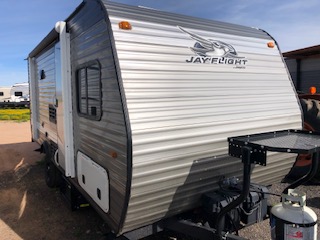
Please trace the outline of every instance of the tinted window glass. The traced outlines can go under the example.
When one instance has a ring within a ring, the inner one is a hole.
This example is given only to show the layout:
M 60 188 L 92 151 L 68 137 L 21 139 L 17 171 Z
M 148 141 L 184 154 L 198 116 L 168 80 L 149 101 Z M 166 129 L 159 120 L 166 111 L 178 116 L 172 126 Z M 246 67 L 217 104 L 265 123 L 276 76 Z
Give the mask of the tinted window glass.
M 84 116 L 92 119 L 99 120 L 101 117 L 102 112 L 101 111 L 101 87 L 100 70 L 100 66 L 98 62 L 94 62 L 96 63 L 89 64 L 81 68 L 77 72 L 78 97 L 78 110 L 80 114 Z

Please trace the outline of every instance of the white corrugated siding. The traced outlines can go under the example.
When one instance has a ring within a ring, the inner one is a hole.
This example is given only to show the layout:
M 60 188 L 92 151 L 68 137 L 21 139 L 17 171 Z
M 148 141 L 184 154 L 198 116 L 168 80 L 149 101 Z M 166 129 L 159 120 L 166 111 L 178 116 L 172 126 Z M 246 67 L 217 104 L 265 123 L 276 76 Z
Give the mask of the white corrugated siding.
M 37 101 L 39 114 L 37 117 L 37 127 L 39 136 L 43 141 L 47 138 L 51 139 L 52 141 L 57 142 L 57 133 L 56 124 L 50 121 L 49 116 L 49 105 L 54 103 L 56 92 L 55 69 L 55 49 L 53 44 L 50 48 L 44 51 L 35 58 L 35 73 L 36 79 L 37 97 Z M 45 74 L 45 78 L 42 80 L 40 75 L 42 70 L 43 70 Z M 46 138 L 46 132 L 48 136 Z
M 243 33 L 239 36 L 231 35 L 232 27 L 237 31 L 237 26 L 226 24 L 227 31 L 221 30 L 214 32 L 218 24 L 209 31 L 193 29 L 187 26 L 201 26 L 195 19 L 183 20 L 174 18 L 169 14 L 161 17 L 162 13 L 143 10 L 143 14 L 137 10 L 131 9 L 126 12 L 111 7 L 109 11 L 127 104 L 132 132 L 133 166 L 131 196 L 123 232 L 151 223 L 164 217 L 172 215 L 196 205 L 202 193 L 217 188 L 217 181 L 223 176 L 242 175 L 240 160 L 227 157 L 227 137 L 276 130 L 301 127 L 300 110 L 292 86 L 277 48 L 267 48 L 268 36 L 260 31 L 246 28 L 248 37 Z M 179 30 L 178 25 L 205 38 L 209 38 L 226 42 L 234 46 L 240 56 L 245 57 L 248 61 L 245 69 L 237 69 L 229 65 L 199 64 L 186 63 L 186 59 L 196 55 L 189 49 L 196 43 L 187 34 Z M 268 161 L 268 167 L 256 167 L 253 176 L 253 181 L 267 184 L 279 180 L 287 173 L 293 162 L 294 158 L 277 154 L 273 154 Z M 118 23 L 122 20 L 129 21 L 132 25 L 132 31 L 119 30 Z M 260 38 L 253 38 L 254 31 Z M 157 19 L 150 23 L 147 19 Z

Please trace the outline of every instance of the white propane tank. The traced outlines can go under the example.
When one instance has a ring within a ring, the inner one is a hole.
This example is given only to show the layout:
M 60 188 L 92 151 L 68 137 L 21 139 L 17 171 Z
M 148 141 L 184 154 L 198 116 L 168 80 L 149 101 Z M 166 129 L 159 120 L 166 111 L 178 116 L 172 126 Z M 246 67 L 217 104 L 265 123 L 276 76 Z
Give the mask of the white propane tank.
M 289 189 L 287 194 L 282 194 L 282 202 L 272 207 L 270 219 L 271 233 L 272 240 L 317 240 L 317 217 L 313 210 L 306 206 L 306 194 L 300 191 L 293 189 Z

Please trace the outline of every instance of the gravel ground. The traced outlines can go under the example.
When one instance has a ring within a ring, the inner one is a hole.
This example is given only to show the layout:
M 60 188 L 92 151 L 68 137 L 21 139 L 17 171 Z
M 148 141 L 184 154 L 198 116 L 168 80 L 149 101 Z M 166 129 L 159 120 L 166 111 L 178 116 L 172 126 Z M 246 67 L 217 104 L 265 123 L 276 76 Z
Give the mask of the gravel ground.
M 240 236 L 245 237 L 251 240 L 271 240 L 269 220 L 268 219 L 264 221 L 251 226 L 241 230 L 239 234 Z M 320 215 L 320 185 L 308 185 L 299 186 L 297 189 L 306 193 L 307 199 L 307 206 L 311 208 L 316 214 L 318 218 L 317 223 L 319 227 L 320 220 L 319 221 Z M 280 184 L 275 184 L 270 188 L 270 192 L 274 193 L 279 194 L 289 185 L 285 183 L 278 183 Z M 279 203 L 280 199 L 279 197 L 273 196 L 269 198 L 269 203 L 273 205 Z M 319 240 L 320 238 L 320 230 L 318 226 L 317 233 Z

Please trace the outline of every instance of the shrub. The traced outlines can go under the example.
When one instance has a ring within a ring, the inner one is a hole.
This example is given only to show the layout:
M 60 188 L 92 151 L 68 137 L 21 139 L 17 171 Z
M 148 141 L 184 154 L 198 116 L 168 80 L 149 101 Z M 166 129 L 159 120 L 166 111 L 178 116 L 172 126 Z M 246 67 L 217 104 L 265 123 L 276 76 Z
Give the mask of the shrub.
M 30 120 L 30 115 L 22 115 L 22 120 Z
M 26 121 L 30 120 L 30 110 L 28 109 L 0 109 L 0 120 L 7 120 L 22 121 Z
M 14 114 L 16 115 L 12 115 L 10 116 L 11 120 L 21 120 L 21 115 Z
M 10 116 L 8 115 L 0 115 L 0 120 L 10 120 Z

